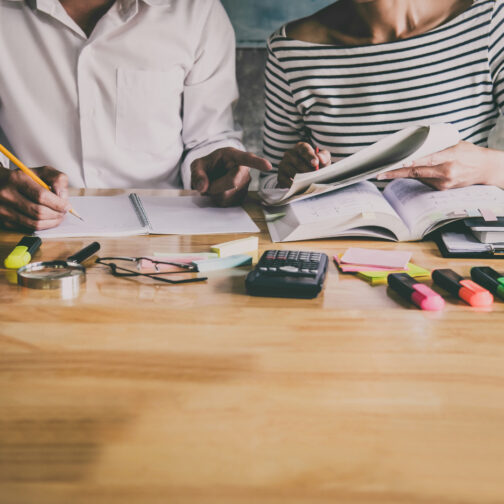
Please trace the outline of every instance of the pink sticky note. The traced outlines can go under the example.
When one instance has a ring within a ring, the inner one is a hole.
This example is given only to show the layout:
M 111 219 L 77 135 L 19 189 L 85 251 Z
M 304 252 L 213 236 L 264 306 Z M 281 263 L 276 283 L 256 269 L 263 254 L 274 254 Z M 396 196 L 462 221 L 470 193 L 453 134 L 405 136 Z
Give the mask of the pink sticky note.
M 378 268 L 391 269 L 406 269 L 407 265 L 411 258 L 412 253 L 404 251 L 393 251 L 359 248 L 353 247 L 348 249 L 341 258 L 341 264 L 348 264 L 364 266 L 370 266 L 374 269 Z
M 345 273 L 349 273 L 362 272 L 363 270 L 363 265 L 347 264 L 342 264 L 339 257 L 336 255 L 334 255 L 333 258 L 336 264 L 341 271 Z M 372 271 L 397 271 L 397 269 L 395 268 L 383 267 L 379 267 L 375 266 Z
M 488 222 L 492 221 L 496 221 L 498 220 L 497 217 L 494 213 L 494 212 L 488 209 L 479 209 L 480 213 L 484 220 L 484 221 Z

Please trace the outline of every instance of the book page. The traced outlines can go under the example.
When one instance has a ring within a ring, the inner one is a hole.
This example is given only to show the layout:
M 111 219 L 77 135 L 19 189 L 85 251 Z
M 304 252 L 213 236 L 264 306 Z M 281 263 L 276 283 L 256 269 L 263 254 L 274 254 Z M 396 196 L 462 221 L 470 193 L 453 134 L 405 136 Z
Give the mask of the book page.
M 306 173 L 297 173 L 289 190 L 272 188 L 272 182 L 270 178 L 266 179 L 261 187 L 260 195 L 265 204 L 272 205 L 284 204 L 299 199 L 308 197 L 371 178 L 379 174 L 399 167 L 404 163 L 444 149 L 456 144 L 459 140 L 459 134 L 456 128 L 450 124 L 443 123 L 426 126 L 412 126 L 396 132 L 363 149 L 348 157 L 319 170 Z
M 370 182 L 362 182 L 328 194 L 297 202 L 275 209 L 285 214 L 277 220 L 268 219 L 268 215 L 273 215 L 265 211 L 271 236 L 274 241 L 289 241 L 341 236 L 374 236 L 382 238 L 396 239 L 408 234 L 408 230 L 392 207 L 383 197 L 375 185 Z M 391 231 L 383 233 L 383 229 Z
M 412 240 L 420 239 L 426 234 L 451 221 L 467 217 L 468 213 L 477 212 L 481 209 L 490 209 L 498 215 L 504 214 L 504 191 L 495 186 L 479 185 L 441 191 L 434 189 L 418 180 L 410 179 L 396 179 L 388 184 L 383 194 L 410 229 Z
M 214 205 L 209 197 L 195 196 L 166 197 L 160 196 L 139 196 L 143 207 L 151 226 L 150 233 L 155 234 L 178 234 L 183 235 L 237 233 L 257 233 L 259 229 L 242 207 L 235 207 L 221 208 Z
M 55 228 L 37 232 L 36 234 L 42 238 L 86 237 L 91 236 L 122 236 L 146 234 L 148 230 L 141 223 L 127 194 L 114 196 L 84 196 L 70 197 L 69 200 L 72 206 L 84 220 L 82 221 L 68 212 L 61 224 Z

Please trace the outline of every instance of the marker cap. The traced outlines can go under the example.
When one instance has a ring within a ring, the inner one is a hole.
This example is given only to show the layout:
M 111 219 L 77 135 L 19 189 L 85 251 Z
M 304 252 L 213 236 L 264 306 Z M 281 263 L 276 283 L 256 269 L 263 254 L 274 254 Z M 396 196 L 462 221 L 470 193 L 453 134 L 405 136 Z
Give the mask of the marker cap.
M 488 306 L 492 304 L 494 299 L 492 294 L 486 289 L 477 284 L 471 280 L 465 279 L 460 281 L 460 285 L 463 285 L 459 292 L 459 297 L 465 301 L 472 306 L 477 307 L 484 307 Z
M 23 237 L 14 249 L 4 261 L 5 267 L 9 269 L 18 269 L 28 264 L 31 260 L 33 255 L 38 249 L 42 243 L 40 237 Z
M 411 287 L 415 290 L 411 297 L 412 301 L 423 310 L 432 311 L 437 311 L 443 309 L 445 305 L 445 302 L 443 298 L 429 287 L 426 285 L 418 283 Z
M 5 267 L 9 269 L 18 269 L 27 264 L 31 261 L 31 255 L 28 251 L 28 247 L 24 246 L 16 246 L 14 249 L 4 261 Z

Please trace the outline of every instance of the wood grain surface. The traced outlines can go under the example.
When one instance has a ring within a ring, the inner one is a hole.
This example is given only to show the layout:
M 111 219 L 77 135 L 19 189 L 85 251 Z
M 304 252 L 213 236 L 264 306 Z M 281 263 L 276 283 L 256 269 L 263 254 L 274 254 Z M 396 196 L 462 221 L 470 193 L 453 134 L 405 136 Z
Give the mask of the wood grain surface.
M 323 293 L 314 300 L 254 298 L 245 294 L 244 281 L 248 268 L 211 273 L 206 283 L 173 286 L 155 284 L 149 280 L 114 279 L 104 267 L 89 262 L 85 290 L 74 300 L 63 300 L 57 292 L 31 290 L 10 284 L 5 269 L 0 272 L 0 498 L 2 504 L 214 503 L 219 504 L 271 503 L 308 504 L 328 503 L 491 504 L 504 502 L 504 302 L 498 301 L 487 311 L 475 309 L 446 294 L 447 307 L 439 313 L 422 312 L 382 285 L 373 287 L 352 275 L 340 275 L 331 263 Z M 398 244 L 360 240 L 326 240 L 273 245 L 283 249 L 319 250 L 331 255 L 353 245 L 392 250 L 412 250 L 414 262 L 427 268 L 449 267 L 466 276 L 473 265 L 488 264 L 504 272 L 504 260 L 444 260 L 432 242 Z M 101 239 L 101 255 L 149 255 L 155 252 L 208 251 L 210 244 L 240 237 L 236 235 L 214 236 L 150 236 Z M 45 240 L 35 259 L 64 259 L 92 239 Z M 252 196 L 245 206 L 261 228 L 260 250 L 272 247 L 259 209 Z M 0 243 L 1 262 L 21 236 L 2 231 Z

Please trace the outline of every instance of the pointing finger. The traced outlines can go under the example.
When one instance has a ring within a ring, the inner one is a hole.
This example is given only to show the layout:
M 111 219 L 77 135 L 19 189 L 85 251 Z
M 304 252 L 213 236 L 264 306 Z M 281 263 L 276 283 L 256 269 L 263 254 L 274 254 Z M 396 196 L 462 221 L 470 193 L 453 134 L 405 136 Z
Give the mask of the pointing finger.
M 237 149 L 232 148 L 228 148 L 222 153 L 226 161 L 235 163 L 235 164 L 248 167 L 257 169 L 263 172 L 268 172 L 272 170 L 272 166 L 270 162 L 256 155 L 249 152 L 241 151 Z

